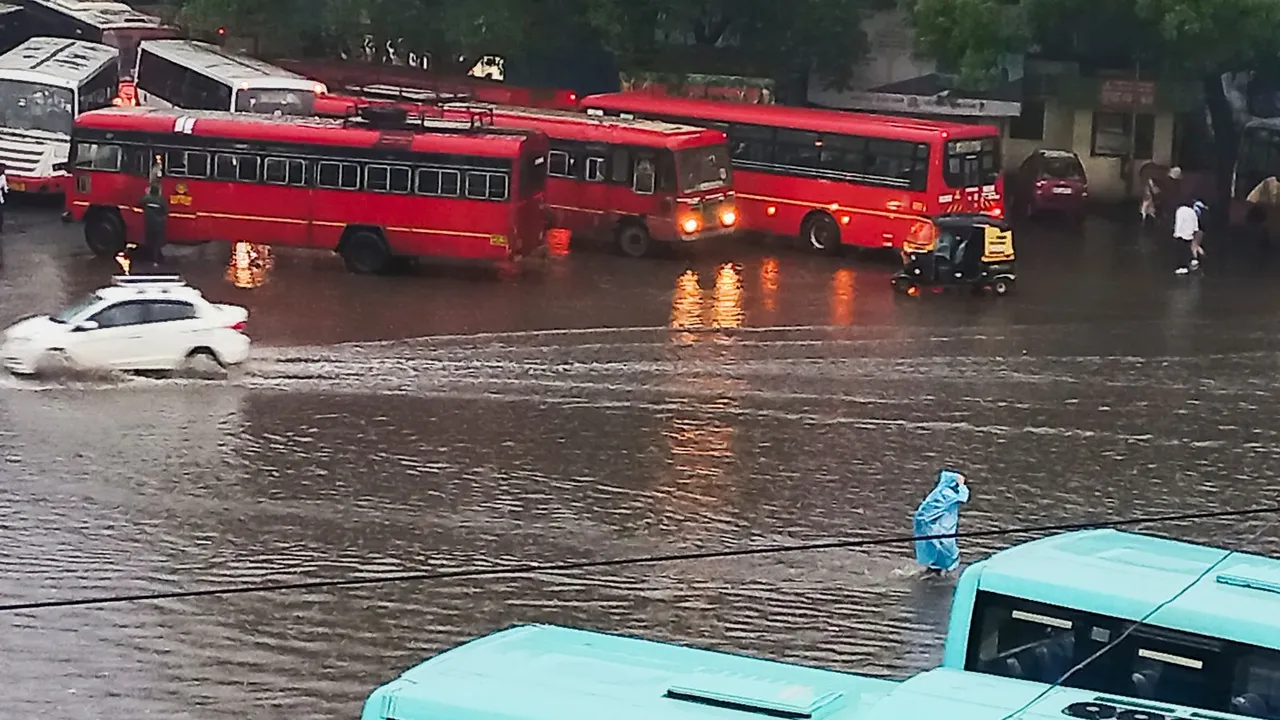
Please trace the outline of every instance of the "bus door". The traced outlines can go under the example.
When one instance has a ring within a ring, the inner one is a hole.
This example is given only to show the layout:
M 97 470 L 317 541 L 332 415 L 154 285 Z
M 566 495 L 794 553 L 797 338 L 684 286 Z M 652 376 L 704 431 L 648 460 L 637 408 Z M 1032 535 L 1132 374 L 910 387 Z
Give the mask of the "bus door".
M 210 160 L 209 153 L 202 151 L 169 149 L 162 152 L 156 151 L 147 165 L 152 168 L 157 160 L 163 164 L 163 176 L 161 184 L 161 192 L 167 203 L 168 213 L 166 224 L 166 236 L 169 241 L 182 242 L 195 242 L 207 239 L 202 234 L 198 221 L 198 208 L 197 199 L 209 190 L 201 189 L 202 179 L 208 176 Z
M 581 169 L 581 178 L 583 182 L 579 183 L 579 196 L 573 204 L 589 211 L 583 221 L 590 226 L 589 231 L 594 233 L 610 231 L 602 225 L 611 225 L 620 209 L 612 194 L 608 175 L 609 149 L 606 145 L 592 144 L 585 147 L 579 160 Z

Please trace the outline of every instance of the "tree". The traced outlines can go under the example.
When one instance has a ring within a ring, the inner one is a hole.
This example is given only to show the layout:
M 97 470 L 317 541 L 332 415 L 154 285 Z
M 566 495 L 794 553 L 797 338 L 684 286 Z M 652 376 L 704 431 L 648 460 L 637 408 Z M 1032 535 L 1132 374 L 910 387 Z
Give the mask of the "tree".
M 979 83 L 997 55 L 1037 48 L 1056 56 L 1141 64 L 1169 77 L 1201 81 L 1212 122 L 1221 178 L 1229 174 L 1238 135 L 1221 83 L 1222 73 L 1277 66 L 1278 54 L 1275 38 L 1280 36 L 1280 3 L 1275 0 L 911 0 L 912 16 L 924 51 L 943 62 L 962 69 L 961 78 L 964 83 Z
M 865 55 L 867 44 L 860 22 L 865 11 L 892 7 L 895 0 L 583 0 L 585 17 L 617 55 L 622 66 L 637 69 L 653 69 L 674 46 L 684 45 L 705 59 L 718 55 L 734 74 L 755 75 L 803 84 L 811 70 L 818 70 L 823 77 L 838 86 L 846 84 L 855 63 Z M 685 71 L 723 71 L 727 69 L 688 66 Z
M 404 38 L 406 46 L 430 50 L 435 55 L 496 53 L 511 57 L 528 50 L 578 42 L 588 30 L 614 54 L 620 66 L 635 70 L 651 70 L 673 57 L 687 61 L 680 71 L 759 75 L 802 81 L 812 68 L 837 85 L 844 83 L 867 47 L 860 20 L 865 10 L 892 7 L 895 0 L 274 0 L 170 0 L 177 5 L 180 22 L 204 32 L 225 26 L 234 34 L 255 34 L 272 53 L 293 54 L 317 36 L 358 46 L 366 33 L 389 39 Z M 693 48 L 692 59 L 673 51 L 673 47 Z

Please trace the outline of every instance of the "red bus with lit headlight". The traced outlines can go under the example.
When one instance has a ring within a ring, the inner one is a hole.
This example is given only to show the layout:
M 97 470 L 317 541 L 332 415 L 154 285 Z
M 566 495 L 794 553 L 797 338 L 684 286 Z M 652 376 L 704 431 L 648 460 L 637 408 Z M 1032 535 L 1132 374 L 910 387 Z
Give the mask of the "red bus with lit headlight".
M 900 248 L 905 238 L 927 217 L 947 213 L 976 212 L 1004 216 L 1003 181 L 1001 175 L 999 131 L 996 127 L 827 110 L 668 97 L 632 92 L 589 96 L 581 104 L 589 115 L 643 118 L 674 123 L 695 124 L 724 131 L 729 139 L 743 229 L 801 237 L 816 250 L 834 252 L 845 246 Z
M 197 110 L 304 116 L 314 115 L 315 98 L 328 92 L 324 84 L 254 58 L 224 50 L 216 45 L 192 40 L 153 40 L 139 43 L 135 80 L 138 102 L 143 106 Z
M 218 240 L 330 250 L 340 255 L 352 273 L 380 273 L 396 259 L 420 257 L 502 264 L 545 253 L 545 179 L 547 139 L 541 132 L 496 128 L 479 114 L 464 121 L 407 121 L 402 115 L 369 113 L 345 121 L 243 113 L 207 112 L 142 107 L 101 109 L 78 116 L 72 138 L 72 181 L 66 207 L 73 221 L 84 221 L 86 243 L 97 256 L 114 257 L 131 243 L 142 244 L 143 220 L 139 205 L 156 160 L 162 162 L 162 192 L 168 201 L 167 242 L 194 245 Z
M 725 134 L 714 129 L 652 121 L 591 117 L 575 112 L 465 103 L 414 107 L 418 112 L 438 113 L 447 119 L 461 120 L 478 111 L 492 116 L 495 126 L 544 132 L 550 141 L 547 169 L 547 202 L 553 228 L 567 230 L 576 238 L 612 244 L 629 257 L 643 257 L 658 244 L 668 245 L 697 242 L 737 231 L 738 219 L 729 151 Z M 366 100 L 330 95 L 318 99 L 317 108 L 325 114 L 351 115 Z

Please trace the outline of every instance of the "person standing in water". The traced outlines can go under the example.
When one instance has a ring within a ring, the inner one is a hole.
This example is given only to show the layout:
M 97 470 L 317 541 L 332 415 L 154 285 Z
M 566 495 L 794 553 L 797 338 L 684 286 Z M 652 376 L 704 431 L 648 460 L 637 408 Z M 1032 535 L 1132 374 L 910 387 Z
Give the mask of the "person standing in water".
M 144 218 L 144 254 L 150 262 L 157 265 L 163 262 L 163 247 L 165 243 L 166 226 L 168 207 L 161 191 L 161 182 L 158 170 L 159 164 L 157 160 L 157 166 L 153 169 L 148 188 L 140 203 Z
M 959 566 L 960 554 L 957 539 L 953 537 L 939 538 L 940 535 L 952 535 L 958 532 L 960 506 L 968 501 L 970 492 L 964 475 L 949 468 L 944 468 L 939 472 L 936 485 L 914 513 L 913 535 L 918 538 L 928 538 L 915 541 L 916 561 L 930 571 L 938 573 L 950 572 Z

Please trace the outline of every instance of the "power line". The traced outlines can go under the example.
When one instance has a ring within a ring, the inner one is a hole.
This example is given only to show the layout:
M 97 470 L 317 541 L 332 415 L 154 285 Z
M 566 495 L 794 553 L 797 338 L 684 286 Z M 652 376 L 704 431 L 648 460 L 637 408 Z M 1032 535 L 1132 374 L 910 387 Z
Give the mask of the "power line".
M 1189 583 L 1168 599 L 1158 604 L 1113 640 L 1067 671 L 1052 684 L 1046 688 L 1018 709 L 1005 716 L 1002 720 L 1013 720 L 1022 714 L 1064 683 L 1076 673 L 1119 645 L 1141 626 L 1145 624 L 1157 613 L 1170 605 L 1188 592 L 1235 554 L 1237 550 L 1227 550 L 1220 558 L 1210 565 Z M 1271 518 L 1259 531 L 1246 541 L 1246 545 L 1254 543 L 1266 532 L 1273 527 L 1280 518 Z
M 1010 528 L 934 535 L 873 537 L 723 550 L 716 550 L 543 564 L 530 564 L 493 568 L 467 568 L 449 571 L 422 571 L 383 574 L 371 577 L 305 581 L 121 595 L 93 596 L 60 600 L 34 601 L 0 605 L 0 613 L 206 597 L 332 589 L 407 582 L 428 582 L 565 572 L 705 560 L 784 554 L 911 543 L 922 540 L 987 538 L 1019 534 L 1049 533 L 1101 528 L 1112 528 L 1195 520 L 1234 518 L 1259 515 L 1280 514 L 1280 505 L 1241 510 L 1191 513 Z

